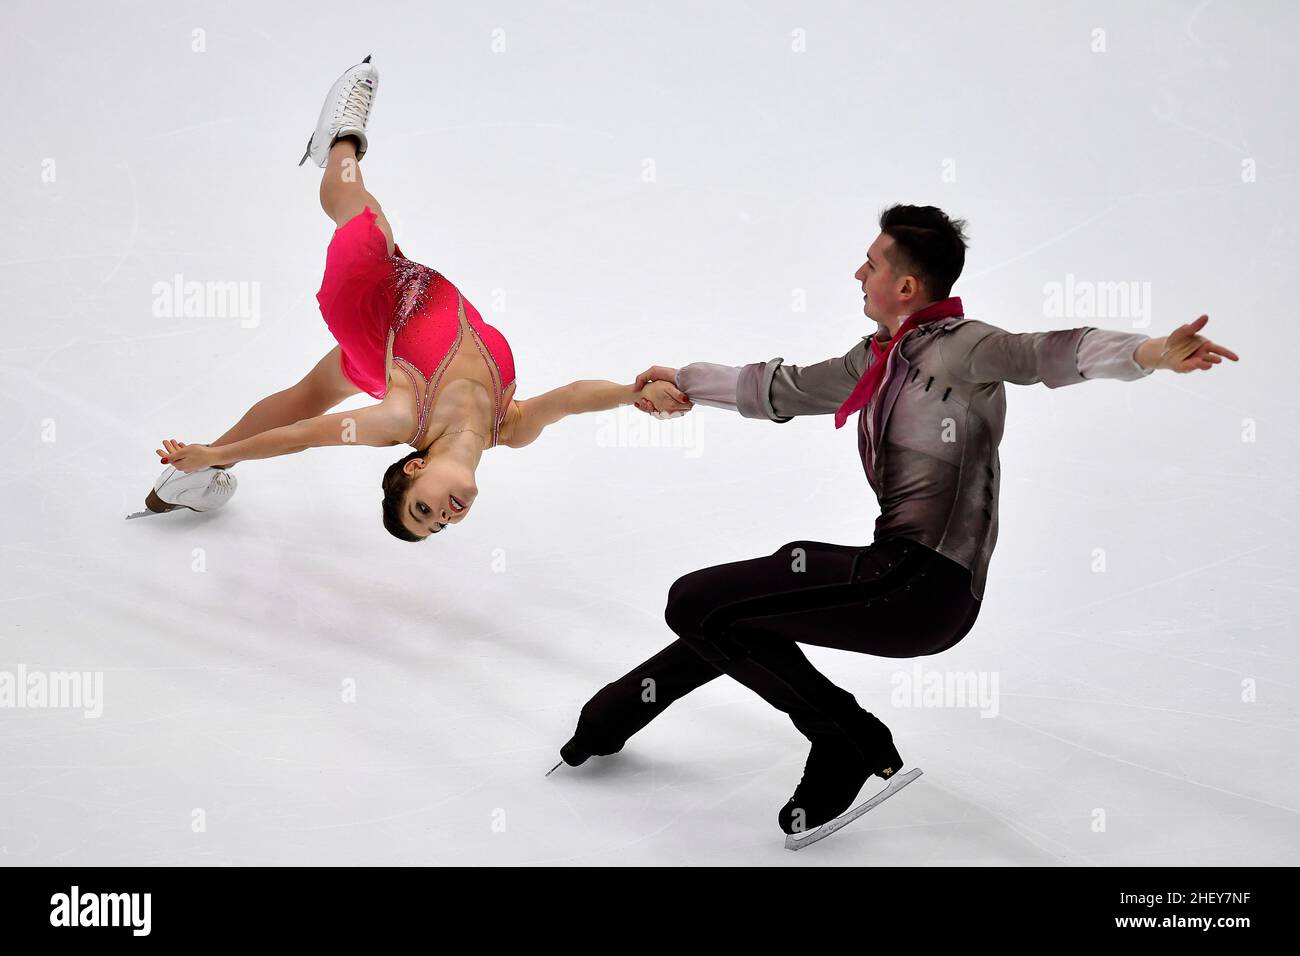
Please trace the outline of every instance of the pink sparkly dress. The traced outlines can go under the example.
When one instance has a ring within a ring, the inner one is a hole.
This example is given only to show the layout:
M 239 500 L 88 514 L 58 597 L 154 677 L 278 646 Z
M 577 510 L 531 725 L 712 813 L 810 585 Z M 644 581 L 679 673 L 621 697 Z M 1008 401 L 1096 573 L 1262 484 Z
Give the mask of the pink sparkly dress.
M 491 376 L 495 407 L 490 447 L 496 445 L 515 382 L 514 361 L 508 342 L 498 330 L 485 322 L 472 304 L 440 273 L 405 257 L 395 242 L 393 256 L 388 254 L 385 236 L 375 224 L 377 216 L 368 206 L 336 231 L 328 246 L 324 276 L 317 298 L 323 318 L 341 348 L 341 371 L 351 382 L 377 400 L 386 397 L 386 356 L 389 331 L 396 330 L 392 360 L 411 380 L 417 399 L 417 427 L 407 442 L 414 446 L 423 433 L 444 373 L 463 346 L 477 348 Z

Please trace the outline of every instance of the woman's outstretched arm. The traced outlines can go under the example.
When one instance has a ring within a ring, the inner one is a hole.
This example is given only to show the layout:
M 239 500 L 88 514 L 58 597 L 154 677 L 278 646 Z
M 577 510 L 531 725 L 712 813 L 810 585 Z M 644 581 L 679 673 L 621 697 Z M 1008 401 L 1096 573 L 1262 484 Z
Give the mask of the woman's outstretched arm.
M 687 410 L 692 406 L 686 396 L 669 383 L 651 382 L 642 387 L 634 383 L 627 385 L 601 380 L 579 380 L 532 398 L 513 402 L 503 424 L 500 443 L 512 447 L 524 447 L 536 439 L 545 427 L 569 415 L 612 409 L 624 405 L 634 404 L 641 399 L 650 399 L 660 410 Z
M 271 429 L 295 422 L 325 411 L 303 390 L 295 386 L 269 395 L 251 406 L 238 422 L 212 443 L 212 446 L 228 445 Z
M 172 441 L 165 442 L 160 454 L 181 471 L 188 472 L 214 465 L 293 454 L 310 448 L 337 445 L 360 445 L 384 447 L 400 444 L 402 439 L 395 436 L 405 427 L 400 414 L 390 405 L 383 403 L 358 409 L 319 416 L 271 429 L 227 445 L 186 445 Z
M 341 348 L 335 345 L 296 385 L 263 398 L 252 406 L 235 425 L 211 443 L 212 447 L 227 446 L 277 427 L 316 417 L 360 391 L 342 373 L 340 366 Z M 216 462 L 217 465 L 225 466 L 232 463 Z

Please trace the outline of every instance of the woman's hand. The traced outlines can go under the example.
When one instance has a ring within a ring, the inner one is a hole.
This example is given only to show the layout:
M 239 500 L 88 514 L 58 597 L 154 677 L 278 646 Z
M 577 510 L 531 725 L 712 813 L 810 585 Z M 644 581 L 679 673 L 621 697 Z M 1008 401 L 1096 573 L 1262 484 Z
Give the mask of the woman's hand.
M 635 403 L 636 407 L 651 414 L 668 413 L 684 413 L 694 407 L 687 395 L 679 390 L 669 379 L 650 381 L 642 387 Z
M 170 464 L 186 474 L 211 466 L 212 459 L 210 446 L 199 444 L 187 444 L 173 440 L 163 440 L 164 449 L 156 449 L 164 464 Z
M 1139 346 L 1137 358 L 1140 365 L 1146 368 L 1166 369 L 1181 373 L 1186 373 L 1195 370 L 1205 370 L 1221 362 L 1223 356 L 1237 362 L 1240 358 L 1233 352 L 1197 334 L 1208 321 L 1208 315 L 1202 315 L 1192 322 L 1179 327 L 1166 337 L 1158 339 L 1150 339 Z

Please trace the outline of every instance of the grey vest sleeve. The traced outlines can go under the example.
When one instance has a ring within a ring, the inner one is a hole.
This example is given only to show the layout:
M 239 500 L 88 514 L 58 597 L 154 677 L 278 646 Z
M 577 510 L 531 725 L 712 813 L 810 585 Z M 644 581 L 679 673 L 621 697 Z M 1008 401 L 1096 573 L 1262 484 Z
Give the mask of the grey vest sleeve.
M 846 399 L 860 378 L 869 360 L 869 336 L 864 338 L 844 355 L 809 366 L 786 365 L 782 357 L 742 366 L 728 366 L 709 363 L 691 363 L 678 370 L 675 383 L 693 402 L 736 411 L 744 417 L 765 419 L 783 423 L 798 415 L 827 414 L 835 412 Z
M 756 363 L 742 367 L 737 385 L 738 410 L 743 417 L 762 418 L 783 423 L 797 416 L 835 413 L 848 397 L 871 361 L 868 335 L 864 337 L 843 355 L 808 366 L 785 365 L 783 358 L 777 357 L 765 363 Z
M 1083 327 L 1059 331 L 1012 333 L 978 320 L 968 320 L 955 327 L 950 334 L 940 339 L 940 354 L 951 375 L 965 381 L 979 383 L 1002 381 L 1025 385 L 1040 383 L 1053 388 L 1097 378 L 1137 379 L 1153 370 L 1142 369 L 1133 357 L 1136 347 L 1146 339 L 1145 335 Z
M 736 411 L 745 418 L 765 418 L 780 422 L 789 421 L 789 416 L 782 417 L 773 410 L 769 396 L 774 376 L 784 361 L 778 357 L 768 362 L 753 363 L 743 366 L 730 366 L 701 362 L 688 364 L 678 370 L 674 383 L 695 403 Z
M 737 411 L 737 384 L 742 368 L 711 363 L 697 362 L 678 369 L 674 383 L 693 403 Z
M 1149 337 L 1139 333 L 1130 333 L 1090 328 L 1080 342 L 1077 357 L 1079 371 L 1086 379 L 1107 378 L 1125 380 L 1134 380 L 1149 375 L 1155 369 L 1144 369 L 1135 360 L 1135 350 Z

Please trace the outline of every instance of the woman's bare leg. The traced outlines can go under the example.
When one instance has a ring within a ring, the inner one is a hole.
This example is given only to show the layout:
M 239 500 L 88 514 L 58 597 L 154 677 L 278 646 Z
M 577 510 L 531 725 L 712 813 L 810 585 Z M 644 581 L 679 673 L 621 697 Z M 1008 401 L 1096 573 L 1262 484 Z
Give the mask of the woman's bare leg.
M 331 147 L 320 188 L 320 202 L 325 213 L 340 227 L 368 206 L 377 214 L 376 224 L 386 238 L 389 256 L 393 254 L 394 244 L 391 227 L 375 197 L 366 190 L 356 155 L 355 140 L 349 136 L 338 141 Z
M 360 390 L 343 376 L 339 365 L 341 349 L 337 346 L 320 360 L 312 370 L 296 385 L 268 396 L 252 406 L 236 424 L 211 444 L 215 446 L 230 444 L 271 429 L 321 415 Z

